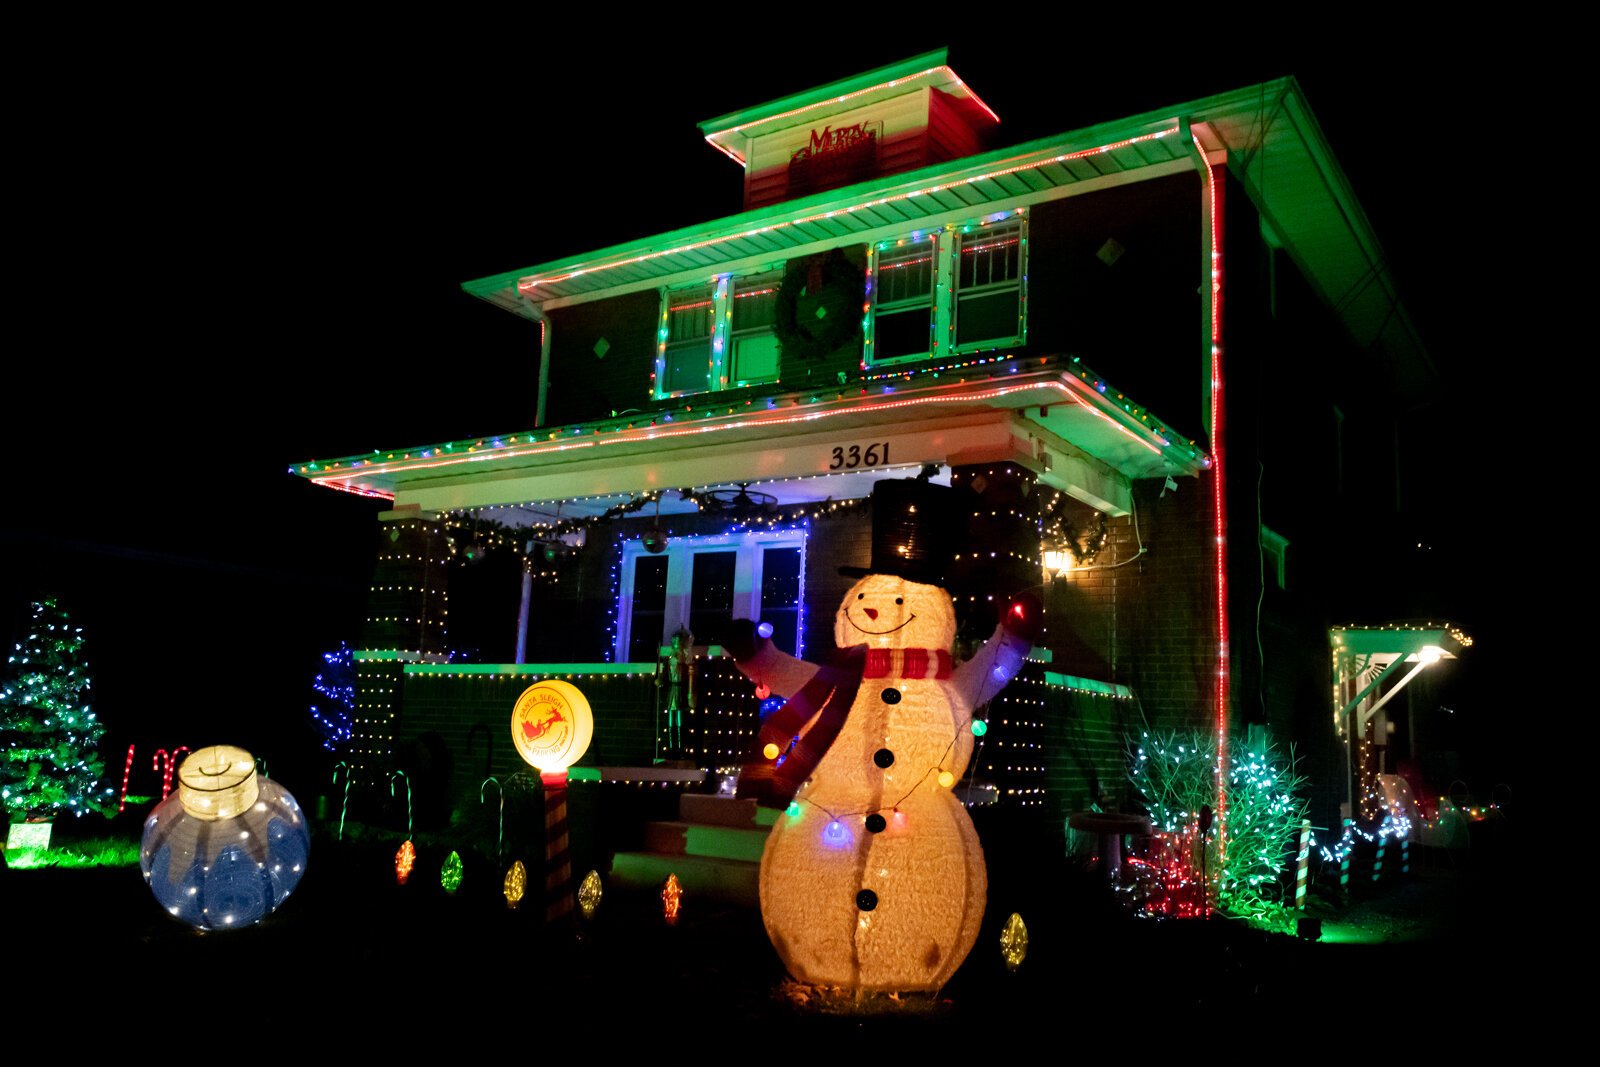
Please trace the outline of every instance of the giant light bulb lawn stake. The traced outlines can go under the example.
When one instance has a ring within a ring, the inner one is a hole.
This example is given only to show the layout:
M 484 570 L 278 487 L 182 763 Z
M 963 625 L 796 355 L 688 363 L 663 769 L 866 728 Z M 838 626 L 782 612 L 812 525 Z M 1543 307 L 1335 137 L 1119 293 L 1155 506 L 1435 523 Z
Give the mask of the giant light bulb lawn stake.
M 566 808 L 567 769 L 585 754 L 593 735 L 593 714 L 586 697 L 574 686 L 563 681 L 547 680 L 532 685 L 519 696 L 511 715 L 512 740 L 520 756 L 540 772 L 545 798 L 546 883 L 546 920 L 551 923 L 572 913 L 571 877 Z

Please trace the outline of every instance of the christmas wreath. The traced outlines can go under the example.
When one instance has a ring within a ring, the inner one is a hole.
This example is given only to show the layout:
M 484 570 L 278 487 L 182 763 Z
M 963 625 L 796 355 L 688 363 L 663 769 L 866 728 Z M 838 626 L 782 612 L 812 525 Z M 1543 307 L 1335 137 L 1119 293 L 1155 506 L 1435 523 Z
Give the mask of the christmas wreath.
M 791 260 L 787 265 L 776 300 L 775 329 L 784 357 L 813 358 L 822 357 L 858 341 L 862 317 L 860 309 L 864 291 L 864 261 L 857 250 L 834 249 L 825 253 Z

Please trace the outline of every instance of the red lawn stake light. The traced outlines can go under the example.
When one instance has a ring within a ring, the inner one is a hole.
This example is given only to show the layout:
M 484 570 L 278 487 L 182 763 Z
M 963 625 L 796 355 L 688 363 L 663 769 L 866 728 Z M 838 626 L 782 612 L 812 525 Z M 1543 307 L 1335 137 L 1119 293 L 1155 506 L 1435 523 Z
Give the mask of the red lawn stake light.
M 162 772 L 162 801 L 166 800 L 171 791 L 174 774 L 178 764 L 180 755 L 191 750 L 186 746 L 181 746 L 169 753 L 164 749 L 158 749 L 152 758 L 152 770 Z
M 135 744 L 129 744 L 127 752 L 118 809 L 119 814 L 125 811 L 126 805 L 129 781 L 135 753 Z

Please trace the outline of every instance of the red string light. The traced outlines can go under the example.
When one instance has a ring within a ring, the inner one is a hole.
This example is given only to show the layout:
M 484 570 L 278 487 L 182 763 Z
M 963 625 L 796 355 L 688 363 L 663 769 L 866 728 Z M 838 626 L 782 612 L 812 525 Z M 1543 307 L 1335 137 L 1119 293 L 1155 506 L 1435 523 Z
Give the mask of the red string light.
M 1228 706 L 1230 690 L 1229 657 L 1229 630 L 1227 607 L 1225 482 L 1223 465 L 1222 344 L 1221 318 L 1222 310 L 1223 255 L 1220 224 L 1221 200 L 1215 168 L 1207 163 L 1203 168 L 1207 188 L 1210 222 L 1210 388 L 1212 487 L 1215 532 L 1216 610 L 1218 640 L 1218 660 L 1215 692 L 1217 741 L 1216 817 L 1219 857 L 1224 856 L 1226 847 L 1226 771 L 1228 765 Z M 1193 144 L 1205 159 L 1204 149 L 1196 136 Z

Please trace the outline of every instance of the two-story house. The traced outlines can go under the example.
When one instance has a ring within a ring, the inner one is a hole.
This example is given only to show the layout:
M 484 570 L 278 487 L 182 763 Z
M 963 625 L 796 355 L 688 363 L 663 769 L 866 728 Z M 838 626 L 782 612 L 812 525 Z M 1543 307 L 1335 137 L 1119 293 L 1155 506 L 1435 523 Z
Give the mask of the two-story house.
M 476 787 L 477 769 L 510 770 L 510 746 L 493 743 L 530 676 L 568 676 L 590 691 L 598 719 L 589 765 L 644 768 L 669 755 L 712 769 L 737 763 L 759 714 L 753 689 L 708 647 L 733 617 L 765 619 L 782 647 L 813 658 L 827 654 L 845 564 L 866 564 L 870 489 L 879 478 L 922 477 L 960 489 L 973 518 L 951 585 L 967 631 L 988 630 L 994 602 L 1023 587 L 1044 593 L 1050 625 L 1036 663 L 997 703 L 974 772 L 1000 806 L 1057 816 L 1122 789 L 1122 736 L 1143 723 L 1237 732 L 1263 726 L 1296 743 L 1317 788 L 1317 818 L 1336 819 L 1345 759 L 1330 713 L 1329 631 L 1358 594 L 1334 520 L 1382 496 L 1367 475 L 1404 398 L 1432 388 L 1433 370 L 1398 300 L 1376 236 L 1292 78 L 1006 146 L 995 114 L 938 52 L 702 123 L 703 136 L 745 172 L 743 211 L 702 225 L 466 283 L 466 291 L 530 323 L 539 384 L 524 429 L 294 466 L 325 487 L 385 498 L 353 753 L 370 774 L 423 735 L 458 766 L 457 793 Z M 525 559 L 519 614 L 488 661 L 449 662 L 450 622 L 472 606 L 450 595 L 454 559 L 506 541 Z M 680 726 L 668 711 L 673 680 L 658 658 L 676 633 L 693 634 L 694 680 Z

